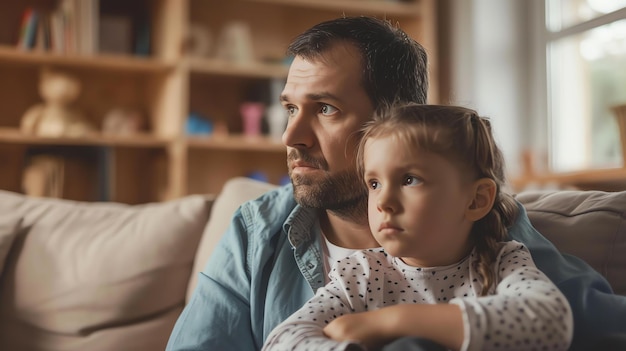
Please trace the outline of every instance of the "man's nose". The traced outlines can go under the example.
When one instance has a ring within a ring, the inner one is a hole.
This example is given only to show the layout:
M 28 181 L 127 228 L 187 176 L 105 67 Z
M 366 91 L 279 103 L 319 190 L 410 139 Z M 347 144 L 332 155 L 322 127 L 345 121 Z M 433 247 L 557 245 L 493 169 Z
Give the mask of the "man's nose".
M 309 148 L 313 146 L 315 138 L 312 124 L 313 120 L 312 118 L 301 111 L 298 111 L 297 113 L 291 116 L 288 121 L 287 126 L 282 136 L 282 140 L 285 145 L 289 147 L 300 148 Z

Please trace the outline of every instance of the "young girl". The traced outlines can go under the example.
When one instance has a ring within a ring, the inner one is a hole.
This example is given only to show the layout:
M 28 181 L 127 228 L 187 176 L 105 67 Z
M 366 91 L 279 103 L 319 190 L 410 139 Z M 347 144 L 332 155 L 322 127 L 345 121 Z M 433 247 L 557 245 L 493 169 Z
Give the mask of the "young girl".
M 358 151 L 358 161 L 369 193 L 368 210 L 370 229 L 382 248 L 359 251 L 336 263 L 330 274 L 330 282 L 299 310 L 271 332 L 263 350 L 339 350 L 375 348 L 397 338 L 408 336 L 421 337 L 453 350 L 567 350 L 573 331 L 573 317 L 567 300 L 547 277 L 536 268 L 528 251 L 522 243 L 506 240 L 508 226 L 514 222 L 518 208 L 513 198 L 502 190 L 505 180 L 502 154 L 494 142 L 489 121 L 471 110 L 459 107 L 408 104 L 394 107 L 379 115 L 365 127 Z

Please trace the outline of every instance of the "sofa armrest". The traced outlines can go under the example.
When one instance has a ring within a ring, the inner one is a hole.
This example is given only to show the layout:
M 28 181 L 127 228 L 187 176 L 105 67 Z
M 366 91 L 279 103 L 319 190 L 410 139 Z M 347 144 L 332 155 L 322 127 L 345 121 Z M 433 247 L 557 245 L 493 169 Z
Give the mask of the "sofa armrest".
M 197 250 L 191 275 L 187 289 L 187 301 L 189 301 L 197 283 L 198 275 L 202 270 L 212 252 L 222 236 L 229 226 L 232 216 L 239 206 L 247 201 L 255 199 L 264 193 L 278 187 L 275 185 L 243 177 L 235 177 L 226 182 L 222 190 L 215 201 L 213 205 L 209 219 Z

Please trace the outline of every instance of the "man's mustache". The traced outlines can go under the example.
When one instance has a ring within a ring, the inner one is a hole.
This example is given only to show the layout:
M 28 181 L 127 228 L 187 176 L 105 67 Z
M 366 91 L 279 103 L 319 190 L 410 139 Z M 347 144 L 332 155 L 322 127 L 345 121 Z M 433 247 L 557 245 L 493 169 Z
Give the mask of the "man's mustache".
M 305 153 L 300 150 L 296 149 L 291 149 L 287 156 L 288 164 L 297 161 L 303 162 L 309 164 L 314 167 L 320 169 L 325 170 L 329 169 L 326 160 L 313 157 L 309 154 Z

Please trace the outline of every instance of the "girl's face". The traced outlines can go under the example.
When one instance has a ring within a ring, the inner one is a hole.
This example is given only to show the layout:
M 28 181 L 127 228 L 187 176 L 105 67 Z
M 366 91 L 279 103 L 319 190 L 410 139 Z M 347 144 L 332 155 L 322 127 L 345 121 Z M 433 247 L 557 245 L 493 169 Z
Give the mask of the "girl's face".
M 472 183 L 460 174 L 460 169 L 441 155 L 424 151 L 400 141 L 394 135 L 367 139 L 364 149 L 364 177 L 368 190 L 368 211 L 370 228 L 375 238 L 388 253 L 401 258 L 406 263 L 413 266 L 428 267 L 454 264 L 468 254 L 471 248 L 469 235 L 473 222 L 466 218 L 466 210 L 472 206 L 474 195 Z

